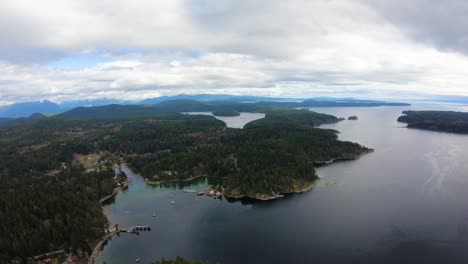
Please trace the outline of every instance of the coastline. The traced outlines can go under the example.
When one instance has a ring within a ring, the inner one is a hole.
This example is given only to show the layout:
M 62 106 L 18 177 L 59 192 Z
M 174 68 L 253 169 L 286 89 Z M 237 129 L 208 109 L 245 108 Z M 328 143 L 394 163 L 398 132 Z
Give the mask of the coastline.
M 153 181 L 144 179 L 145 184 L 152 185 L 157 185 L 166 183 L 177 182 L 188 182 L 201 178 L 205 178 L 209 176 L 194 176 L 186 179 L 179 179 L 169 180 Z
M 278 193 L 273 195 L 269 195 L 259 194 L 254 196 L 244 195 L 231 195 L 223 193 L 223 194 L 226 198 L 238 200 L 243 199 L 251 199 L 259 201 L 269 201 L 279 199 L 285 197 L 286 195 L 293 194 L 297 194 L 306 192 L 313 188 L 316 183 L 321 178 L 318 178 L 313 181 L 309 183 L 307 183 L 304 187 L 293 190 L 289 190 L 281 192 Z
M 97 243 L 93 248 L 93 250 L 88 258 L 87 263 L 90 264 L 94 264 L 94 259 L 98 256 L 102 249 L 103 244 L 114 235 L 119 233 L 122 231 L 118 230 L 112 230 L 114 231 L 110 231 L 110 233 L 107 233 L 102 237 L 98 240 L 97 239 Z
M 360 154 L 353 156 L 333 158 L 329 160 L 325 161 L 317 161 L 311 162 L 312 164 L 320 166 L 323 165 L 327 165 L 332 164 L 339 161 L 347 161 L 356 160 L 360 158 L 361 156 L 367 154 L 372 153 L 376 150 L 372 149 L 370 149 Z
M 107 220 L 107 227 L 105 230 L 106 233 L 102 236 L 98 238 L 94 241 L 91 246 L 93 249 L 86 262 L 86 263 L 90 264 L 94 264 L 94 259 L 98 256 L 101 251 L 103 243 L 112 237 L 112 236 L 121 232 L 121 230 L 113 229 L 109 228 L 114 224 L 110 220 L 108 216 L 107 212 L 104 207 L 106 201 L 113 198 L 121 191 L 128 189 L 129 184 L 131 180 L 127 178 L 123 186 L 116 187 L 111 194 L 107 196 L 100 199 L 100 203 L 103 214 Z M 119 169 L 121 172 L 121 166 L 113 165 L 114 169 Z
M 311 189 L 314 185 L 317 180 L 321 180 L 318 178 L 310 183 L 306 183 L 306 186 L 295 190 L 287 190 L 279 193 L 272 196 L 264 195 L 263 194 L 254 196 L 242 195 L 230 195 L 223 192 L 221 194 L 227 198 L 234 199 L 239 199 L 246 198 L 253 199 L 261 201 L 265 201 L 277 199 L 281 198 L 288 194 L 301 193 L 305 192 Z M 152 185 L 157 185 L 166 183 L 177 182 L 190 182 L 200 178 L 209 178 L 209 176 L 196 176 L 185 179 L 168 180 L 160 181 L 148 181 L 144 180 L 145 184 Z M 204 190 L 206 194 L 212 187 L 212 186 L 207 190 Z M 205 194 L 207 197 L 211 195 Z
M 101 206 L 107 201 L 113 198 L 117 195 L 117 193 L 128 188 L 128 185 L 129 181 L 127 180 L 123 185 L 115 188 L 114 189 L 111 194 L 102 198 L 101 198 L 99 202 L 100 202 Z

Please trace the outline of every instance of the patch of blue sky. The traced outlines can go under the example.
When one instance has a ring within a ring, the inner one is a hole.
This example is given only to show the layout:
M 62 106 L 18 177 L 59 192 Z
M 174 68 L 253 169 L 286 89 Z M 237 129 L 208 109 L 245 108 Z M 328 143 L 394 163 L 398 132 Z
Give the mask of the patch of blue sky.
M 90 68 L 102 63 L 109 61 L 110 60 L 98 54 L 79 54 L 77 55 L 73 55 L 67 56 L 51 62 L 47 64 L 47 67 L 53 69 L 66 69 L 77 70 L 86 68 Z
M 202 56 L 205 55 L 205 52 L 201 50 L 192 50 L 188 52 L 188 54 L 190 57 L 197 58 Z
M 128 48 L 120 48 L 106 49 L 99 48 L 89 51 L 80 53 L 66 56 L 48 63 L 47 67 L 51 69 L 67 69 L 76 70 L 93 67 L 101 63 L 112 61 L 115 57 L 141 53 L 142 51 L 138 49 Z

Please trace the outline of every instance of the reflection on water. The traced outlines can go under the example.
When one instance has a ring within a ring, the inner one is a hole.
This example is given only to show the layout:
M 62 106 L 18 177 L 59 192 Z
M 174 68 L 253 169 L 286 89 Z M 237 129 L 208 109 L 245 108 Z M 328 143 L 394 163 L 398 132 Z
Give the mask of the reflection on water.
M 138 236 L 123 235 L 113 239 L 104 249 L 96 263 L 133 263 L 136 258 L 141 258 L 143 263 L 148 263 L 153 259 L 181 257 L 227 263 L 467 263 L 468 259 L 468 190 L 468 136 L 411 129 L 395 121 L 402 111 L 408 109 L 433 109 L 441 106 L 414 106 L 410 107 L 347 108 L 320 108 L 311 110 L 329 113 L 341 117 L 357 115 L 358 121 L 346 121 L 323 126 L 341 131 L 339 139 L 354 141 L 375 149 L 374 153 L 368 154 L 355 161 L 346 161 L 323 167 L 317 168 L 319 176 L 336 184 L 318 184 L 311 191 L 271 202 L 244 203 L 213 199 L 182 192 L 182 188 L 201 189 L 208 187 L 208 180 L 200 179 L 191 183 L 176 183 L 153 187 L 144 184 L 141 178 L 124 169 L 133 181 L 128 191 L 117 194 L 114 203 L 105 208 L 112 222 L 125 226 L 130 225 L 150 225 L 153 229 Z M 153 210 L 157 216 L 152 218 Z
M 226 126 L 232 128 L 242 128 L 248 123 L 255 120 L 261 119 L 265 117 L 265 113 L 249 113 L 243 112 L 238 116 L 228 117 L 214 116 L 213 113 L 211 112 L 188 112 L 183 114 L 196 115 L 206 115 L 213 116 L 217 119 L 218 119 L 226 123 Z

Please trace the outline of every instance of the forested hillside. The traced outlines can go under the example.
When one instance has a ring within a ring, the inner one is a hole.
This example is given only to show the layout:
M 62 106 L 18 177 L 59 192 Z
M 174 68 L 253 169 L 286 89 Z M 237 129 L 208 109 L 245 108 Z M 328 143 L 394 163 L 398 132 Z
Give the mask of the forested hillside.
M 448 132 L 457 133 L 468 134 L 468 113 L 463 112 L 445 111 L 404 111 L 403 113 L 404 115 L 399 117 L 397 121 L 407 123 L 409 128 L 415 128 L 428 130 Z

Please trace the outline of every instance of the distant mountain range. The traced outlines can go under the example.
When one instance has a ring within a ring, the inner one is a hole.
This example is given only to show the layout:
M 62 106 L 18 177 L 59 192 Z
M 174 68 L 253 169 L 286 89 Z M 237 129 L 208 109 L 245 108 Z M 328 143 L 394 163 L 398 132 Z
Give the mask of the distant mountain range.
M 167 101 L 180 100 L 187 100 L 203 102 L 213 102 L 217 101 L 230 102 L 261 102 L 264 104 L 288 107 L 351 107 L 360 106 L 365 107 L 391 105 L 409 105 L 402 103 L 392 103 L 381 101 L 363 100 L 352 98 L 317 97 L 308 99 L 252 96 L 245 96 L 222 94 L 199 94 L 195 95 L 181 94 L 173 96 L 165 96 L 148 99 L 141 101 L 134 101 L 114 99 L 102 99 L 84 100 L 68 101 L 60 103 L 56 103 L 46 100 L 27 102 L 22 102 L 0 107 L 0 117 L 16 118 L 23 117 L 28 117 L 35 113 L 39 113 L 47 115 L 55 114 L 67 111 L 79 107 L 91 107 L 107 105 L 152 105 Z
M 94 100 L 85 100 L 69 101 L 61 103 L 55 103 L 48 100 L 44 100 L 18 103 L 13 104 L 4 106 L 0 106 L 0 117 L 17 118 L 24 117 L 28 117 L 35 113 L 39 113 L 47 115 L 51 114 L 55 114 L 69 110 L 78 107 L 86 107 L 107 105 L 114 104 L 130 104 L 136 102 L 114 99 L 98 99 Z
M 257 96 L 245 96 L 222 94 L 198 94 L 194 95 L 184 94 L 172 96 L 164 96 L 153 98 L 143 100 L 137 104 L 156 104 L 164 101 L 175 100 L 183 100 L 208 101 L 221 101 L 242 102 L 247 102 L 270 101 L 301 101 L 305 99 L 293 98 L 267 97 Z
M 435 97 L 430 97 L 425 99 L 415 100 L 414 101 L 434 102 L 448 103 L 457 104 L 468 104 L 468 96 L 433 96 Z
M 0 117 L 7 117 L 12 118 L 27 117 L 35 113 L 43 113 L 41 114 L 56 113 L 62 111 L 58 105 L 54 103 L 47 100 L 40 100 L 42 101 L 26 102 L 16 103 L 11 105 L 0 107 Z

